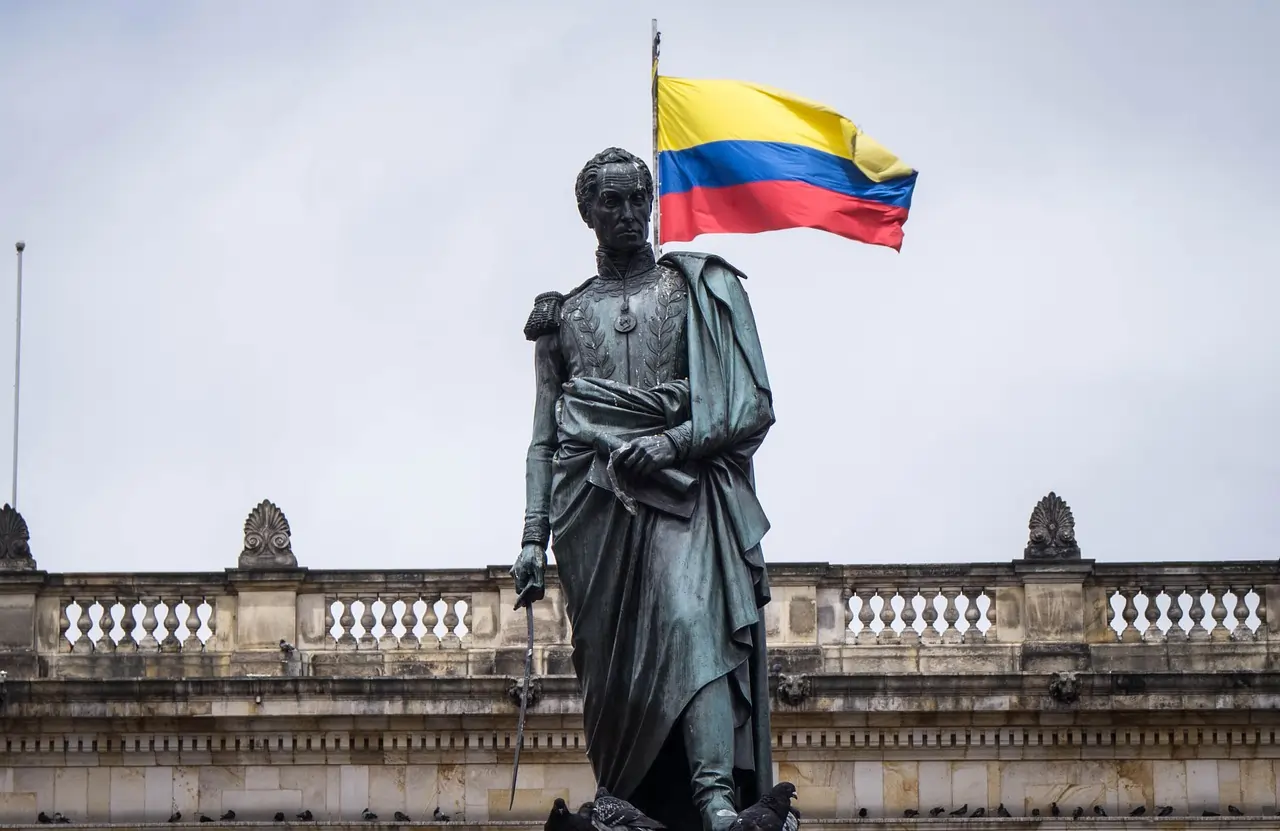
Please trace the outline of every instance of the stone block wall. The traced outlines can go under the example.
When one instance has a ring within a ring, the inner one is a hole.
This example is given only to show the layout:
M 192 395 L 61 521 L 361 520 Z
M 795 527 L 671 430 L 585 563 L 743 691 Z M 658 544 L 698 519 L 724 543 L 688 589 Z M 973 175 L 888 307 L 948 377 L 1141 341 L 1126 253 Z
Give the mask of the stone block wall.
M 367 761 L 296 763 L 290 760 L 260 764 L 169 763 L 168 759 L 151 763 L 61 767 L 19 766 L 0 768 L 0 823 L 30 823 L 39 810 L 121 824 L 165 821 L 175 810 L 194 820 L 201 813 L 216 818 L 231 808 L 241 821 L 269 821 L 278 810 L 291 819 L 305 807 L 320 821 L 358 821 L 366 807 L 389 819 L 397 809 L 419 820 L 429 820 L 436 808 L 460 820 L 475 823 L 515 820 L 542 821 L 556 796 L 576 805 L 591 798 L 595 784 L 589 767 L 582 759 L 522 763 L 514 808 L 509 811 L 510 761 L 495 753 L 474 750 L 451 762 L 421 763 L 405 761 L 405 752 Z M 852 759 L 834 750 L 823 754 L 781 754 L 775 768 L 779 778 L 796 783 L 805 816 L 812 819 L 851 818 L 864 808 L 872 819 L 901 818 L 908 808 L 926 816 L 931 809 L 986 808 L 991 815 L 1002 804 L 1016 817 L 1029 817 L 1036 807 L 1047 818 L 1055 801 L 1068 816 L 1078 806 L 1093 816 L 1093 806 L 1102 806 L 1110 817 L 1125 816 L 1137 806 L 1172 806 L 1177 817 L 1198 817 L 1205 809 L 1225 815 L 1230 804 L 1253 816 L 1273 816 L 1280 801 L 1280 779 L 1274 759 L 1226 758 L 1173 758 L 871 759 Z
M 181 811 L 186 819 L 234 810 L 241 821 L 310 810 L 318 821 L 359 823 L 363 809 L 427 819 L 437 808 L 468 824 L 514 822 L 513 829 L 540 828 L 551 800 L 586 801 L 594 793 L 571 662 L 570 627 L 554 568 L 549 572 L 547 599 L 537 606 L 529 720 L 514 808 L 507 808 L 525 630 L 506 568 L 411 572 L 315 570 L 297 566 L 283 513 L 265 501 L 251 513 L 238 566 L 220 573 L 66 574 L 40 571 L 12 509 L 0 519 L 22 534 L 0 544 L 0 825 L 30 823 L 39 811 L 64 813 L 83 827 L 134 827 Z M 1091 828 L 1136 827 L 1167 805 L 1174 815 L 1157 826 L 1280 828 L 1280 631 L 1269 622 L 1280 599 L 1280 562 L 1102 564 L 1082 559 L 1066 505 L 1051 495 L 1036 507 L 1025 557 L 1007 562 L 900 566 L 786 564 L 769 567 L 774 599 L 763 611 L 770 646 L 775 775 L 797 783 L 806 819 L 827 831 L 850 831 L 860 822 L 887 829 L 917 827 L 933 808 L 1011 812 L 1009 820 L 947 819 L 945 827 L 1054 828 L 1048 807 L 1084 808 Z M 1251 816 L 1201 820 L 1202 811 L 1227 814 L 1230 805 Z M 1115 819 L 1141 805 L 1146 819 Z

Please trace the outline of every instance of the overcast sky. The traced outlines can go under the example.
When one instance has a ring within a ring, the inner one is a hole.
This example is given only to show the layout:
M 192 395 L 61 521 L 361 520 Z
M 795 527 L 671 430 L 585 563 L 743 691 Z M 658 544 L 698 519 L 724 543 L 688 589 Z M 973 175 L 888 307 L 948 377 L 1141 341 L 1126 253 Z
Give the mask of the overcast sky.
M 1071 503 L 1084 556 L 1105 560 L 1276 558 L 1280 527 L 1280 172 L 1275 136 L 1280 126 L 1280 6 L 1269 2 L 656 2 L 84 3 L 0 2 L 0 297 L 0 379 L 12 371 L 13 240 L 26 239 L 20 501 L 40 567 L 53 571 L 219 569 L 236 564 L 246 512 L 265 496 L 287 512 L 300 565 L 321 568 L 470 567 L 510 562 L 519 545 L 533 388 L 531 348 L 520 331 L 537 292 L 572 288 L 594 272 L 594 238 L 575 213 L 572 181 L 587 158 L 611 144 L 649 155 L 648 20 L 660 18 L 665 74 L 745 79 L 783 88 L 834 106 L 921 172 L 902 254 L 804 230 L 698 239 L 687 247 L 721 253 L 745 271 L 775 391 L 778 422 L 758 456 L 758 491 L 774 525 L 764 548 L 770 560 L 876 563 L 1007 560 L 1021 556 L 1031 507 L 1052 488 Z M 0 406 L 0 490 L 8 497 L 10 415 Z

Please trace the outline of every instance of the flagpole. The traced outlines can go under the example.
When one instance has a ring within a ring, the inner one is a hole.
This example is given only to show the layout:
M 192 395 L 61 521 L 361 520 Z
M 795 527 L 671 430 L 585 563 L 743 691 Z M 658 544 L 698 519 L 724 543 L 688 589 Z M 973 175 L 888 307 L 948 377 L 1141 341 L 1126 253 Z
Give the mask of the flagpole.
M 653 209 L 653 245 L 656 256 L 661 254 L 660 215 L 660 175 L 658 161 L 659 152 L 658 99 L 658 78 L 660 46 L 660 36 L 657 19 L 651 19 L 651 89 L 653 174 L 654 182 Z
M 17 288 L 15 365 L 12 472 L 11 506 L 17 511 L 18 473 L 20 377 L 21 359 L 21 332 L 22 318 L 23 254 L 26 242 L 18 241 L 15 246 L 17 254 Z

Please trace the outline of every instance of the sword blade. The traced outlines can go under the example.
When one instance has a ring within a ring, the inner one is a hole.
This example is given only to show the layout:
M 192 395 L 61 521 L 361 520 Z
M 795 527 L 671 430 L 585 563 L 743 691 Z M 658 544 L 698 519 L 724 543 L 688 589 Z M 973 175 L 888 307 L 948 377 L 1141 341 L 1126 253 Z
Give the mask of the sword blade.
M 517 740 L 514 757 L 509 807 L 509 811 L 513 809 L 521 751 L 523 744 L 531 675 L 534 639 L 534 615 L 531 601 L 526 605 L 527 647 L 524 665 L 523 686 L 521 692 L 521 700 L 517 731 Z

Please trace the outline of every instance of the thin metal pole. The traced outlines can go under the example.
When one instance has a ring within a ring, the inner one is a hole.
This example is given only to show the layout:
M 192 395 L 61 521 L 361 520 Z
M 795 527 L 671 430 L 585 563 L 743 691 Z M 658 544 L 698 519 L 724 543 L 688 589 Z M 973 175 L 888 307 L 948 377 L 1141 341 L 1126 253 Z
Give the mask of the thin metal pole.
M 12 469 L 11 506 L 17 511 L 19 430 L 20 375 L 21 363 L 22 299 L 23 275 L 22 267 L 25 244 L 22 240 L 16 243 L 17 261 L 16 341 L 15 352 L 13 440 Z
M 651 87 L 653 174 L 655 186 L 653 205 L 653 245 L 656 255 L 661 255 L 660 208 L 661 180 L 658 161 L 659 155 L 659 128 L 658 89 L 660 42 L 661 37 L 656 18 L 651 20 Z

